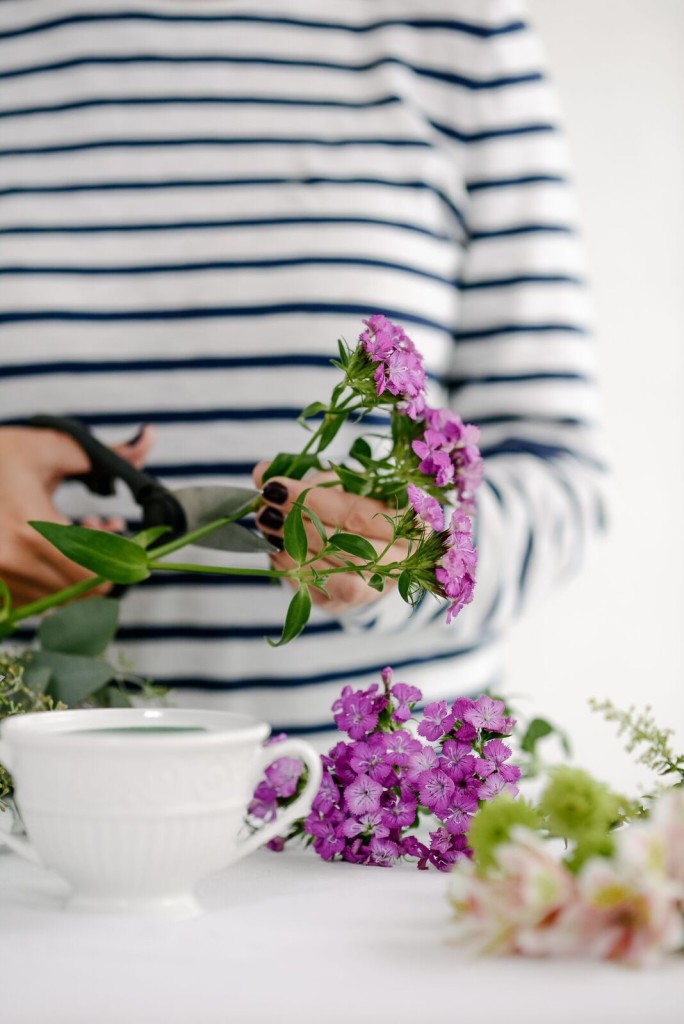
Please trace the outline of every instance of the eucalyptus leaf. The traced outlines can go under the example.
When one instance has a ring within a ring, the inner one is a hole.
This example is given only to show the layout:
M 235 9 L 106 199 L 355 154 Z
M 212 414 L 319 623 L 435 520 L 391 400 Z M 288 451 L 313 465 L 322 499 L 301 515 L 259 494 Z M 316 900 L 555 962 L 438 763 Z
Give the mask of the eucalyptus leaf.
M 38 635 L 43 650 L 57 651 L 62 653 L 96 656 L 102 653 L 114 638 L 118 624 L 119 602 L 110 598 L 94 597 L 87 600 L 66 606 L 43 618 L 39 626 Z
M 360 558 L 366 562 L 375 562 L 378 556 L 374 546 L 365 538 L 354 534 L 346 533 L 337 533 L 329 538 L 329 544 L 337 549 Z
M 302 508 L 301 504 L 295 504 L 286 517 L 283 528 L 283 538 L 285 551 L 296 563 L 301 564 L 306 560 L 308 549 L 308 539 L 302 517 Z
M 83 656 L 66 654 L 53 651 L 39 651 L 32 655 L 30 665 L 32 670 L 48 669 L 51 673 L 48 688 L 50 695 L 71 707 L 80 703 L 116 677 L 118 671 L 106 662 Z
M 300 583 L 299 589 L 295 592 L 289 605 L 284 626 L 280 639 L 276 642 L 267 637 L 267 642 L 273 647 L 279 647 L 293 640 L 301 633 L 309 619 L 312 606 L 312 601 L 308 586 Z
M 49 522 L 31 521 L 30 525 L 43 537 L 69 559 L 111 582 L 122 584 L 134 584 L 150 576 L 146 552 L 133 541 L 114 534 L 73 525 L 65 525 Z
M 41 694 L 45 693 L 49 685 L 52 675 L 52 670 L 46 666 L 35 666 L 33 655 L 24 662 L 23 681 L 30 689 L 35 694 Z

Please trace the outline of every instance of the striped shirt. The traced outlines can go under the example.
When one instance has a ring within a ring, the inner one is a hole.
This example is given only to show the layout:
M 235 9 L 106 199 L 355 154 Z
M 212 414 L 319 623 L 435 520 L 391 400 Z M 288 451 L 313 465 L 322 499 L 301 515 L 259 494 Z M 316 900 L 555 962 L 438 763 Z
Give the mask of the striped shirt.
M 578 238 L 556 105 L 536 38 L 516 0 L 142 0 L 4 0 L 0 5 L 0 423 L 17 423 L 38 412 L 79 416 L 106 441 L 124 440 L 144 422 L 155 424 L 158 440 L 149 469 L 171 487 L 205 483 L 249 484 L 255 462 L 304 443 L 295 417 L 309 401 L 327 398 L 339 375 L 329 364 L 339 335 L 354 341 L 363 316 L 381 311 L 404 325 L 426 357 L 433 405 L 447 402 L 480 428 L 487 473 L 478 502 L 479 579 L 475 600 L 449 628 L 432 598 L 411 612 L 395 592 L 361 615 L 337 621 L 318 609 L 302 638 L 275 652 L 262 639 L 280 632 L 290 591 L 259 579 L 159 574 L 126 595 L 118 644 L 137 670 L 173 687 L 175 703 L 251 711 L 293 732 L 322 727 L 341 684 L 368 685 L 388 662 L 432 700 L 499 684 L 501 635 L 525 604 L 577 568 L 603 520 L 603 480 L 594 367 Z M 70 483 L 59 499 L 67 514 L 137 512 L 125 494 L 106 502 Z M 351 428 L 341 437 L 336 454 L 349 449 Z

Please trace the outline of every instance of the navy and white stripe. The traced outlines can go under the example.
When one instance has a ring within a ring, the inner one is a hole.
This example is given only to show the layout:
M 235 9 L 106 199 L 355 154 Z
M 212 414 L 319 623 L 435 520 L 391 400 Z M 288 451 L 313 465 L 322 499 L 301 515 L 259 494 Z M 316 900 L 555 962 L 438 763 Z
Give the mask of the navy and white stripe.
M 159 437 L 150 468 L 174 486 L 206 481 L 247 483 L 254 462 L 303 443 L 297 410 L 328 394 L 338 375 L 329 365 L 339 334 L 353 341 L 363 315 L 380 310 L 405 324 L 426 357 L 434 402 L 450 399 L 463 417 L 481 425 L 488 472 L 479 503 L 480 580 L 475 601 L 450 628 L 431 599 L 413 613 L 394 595 L 341 623 L 317 611 L 304 637 L 276 653 L 262 641 L 282 624 L 288 593 L 261 580 L 157 576 L 125 598 L 120 647 L 139 670 L 176 686 L 175 701 L 250 710 L 292 731 L 323 726 L 341 683 L 367 684 L 388 661 L 434 698 L 478 689 L 499 679 L 499 637 L 526 602 L 575 569 L 604 520 L 599 420 L 580 246 L 557 110 L 538 45 L 519 0 L 350 0 L 342 6 L 311 0 L 82 0 L 5 0 L 0 7 L 0 420 L 12 424 L 40 411 L 80 416 L 106 440 L 120 440 L 143 422 L 154 423 Z M 64 489 L 62 507 L 75 516 L 104 506 L 73 486 Z M 116 510 L 134 519 L 136 511 L 121 494 Z

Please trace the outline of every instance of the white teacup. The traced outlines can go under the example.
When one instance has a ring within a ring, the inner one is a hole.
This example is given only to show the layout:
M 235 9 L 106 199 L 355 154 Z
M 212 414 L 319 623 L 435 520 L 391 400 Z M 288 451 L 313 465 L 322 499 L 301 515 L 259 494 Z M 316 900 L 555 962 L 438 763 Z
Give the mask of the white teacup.
M 306 742 L 291 739 L 263 748 L 269 729 L 267 724 L 240 714 L 179 709 L 66 710 L 5 718 L 1 727 L 0 760 L 11 770 L 15 784 L 15 796 L 30 842 L 11 835 L 0 835 L 0 840 L 22 855 L 55 870 L 74 890 L 67 906 L 80 910 L 187 917 L 201 910 L 192 891 L 200 879 L 239 860 L 284 831 L 290 823 L 308 812 L 321 780 L 320 756 Z M 239 836 L 251 794 L 266 765 L 284 756 L 300 758 L 308 768 L 308 780 L 301 796 L 258 832 L 244 839 Z

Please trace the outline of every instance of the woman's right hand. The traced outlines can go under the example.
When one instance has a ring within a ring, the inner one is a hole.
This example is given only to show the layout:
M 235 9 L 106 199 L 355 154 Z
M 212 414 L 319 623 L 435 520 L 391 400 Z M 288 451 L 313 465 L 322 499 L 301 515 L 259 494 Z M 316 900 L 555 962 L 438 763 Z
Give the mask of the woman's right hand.
M 23 427 L 1 427 L 0 432 L 0 577 L 9 587 L 14 603 L 20 605 L 40 598 L 91 577 L 91 573 L 67 559 L 27 524 L 30 519 L 67 523 L 53 503 L 53 497 L 64 478 L 89 472 L 90 466 L 88 457 L 73 439 L 57 431 Z M 132 443 L 116 446 L 116 451 L 136 467 L 142 468 L 153 441 L 152 431 L 147 427 Z M 120 519 L 103 520 L 90 516 L 82 521 L 84 525 L 109 530 L 122 529 L 124 524 Z M 100 592 L 106 592 L 108 585 L 103 585 Z

